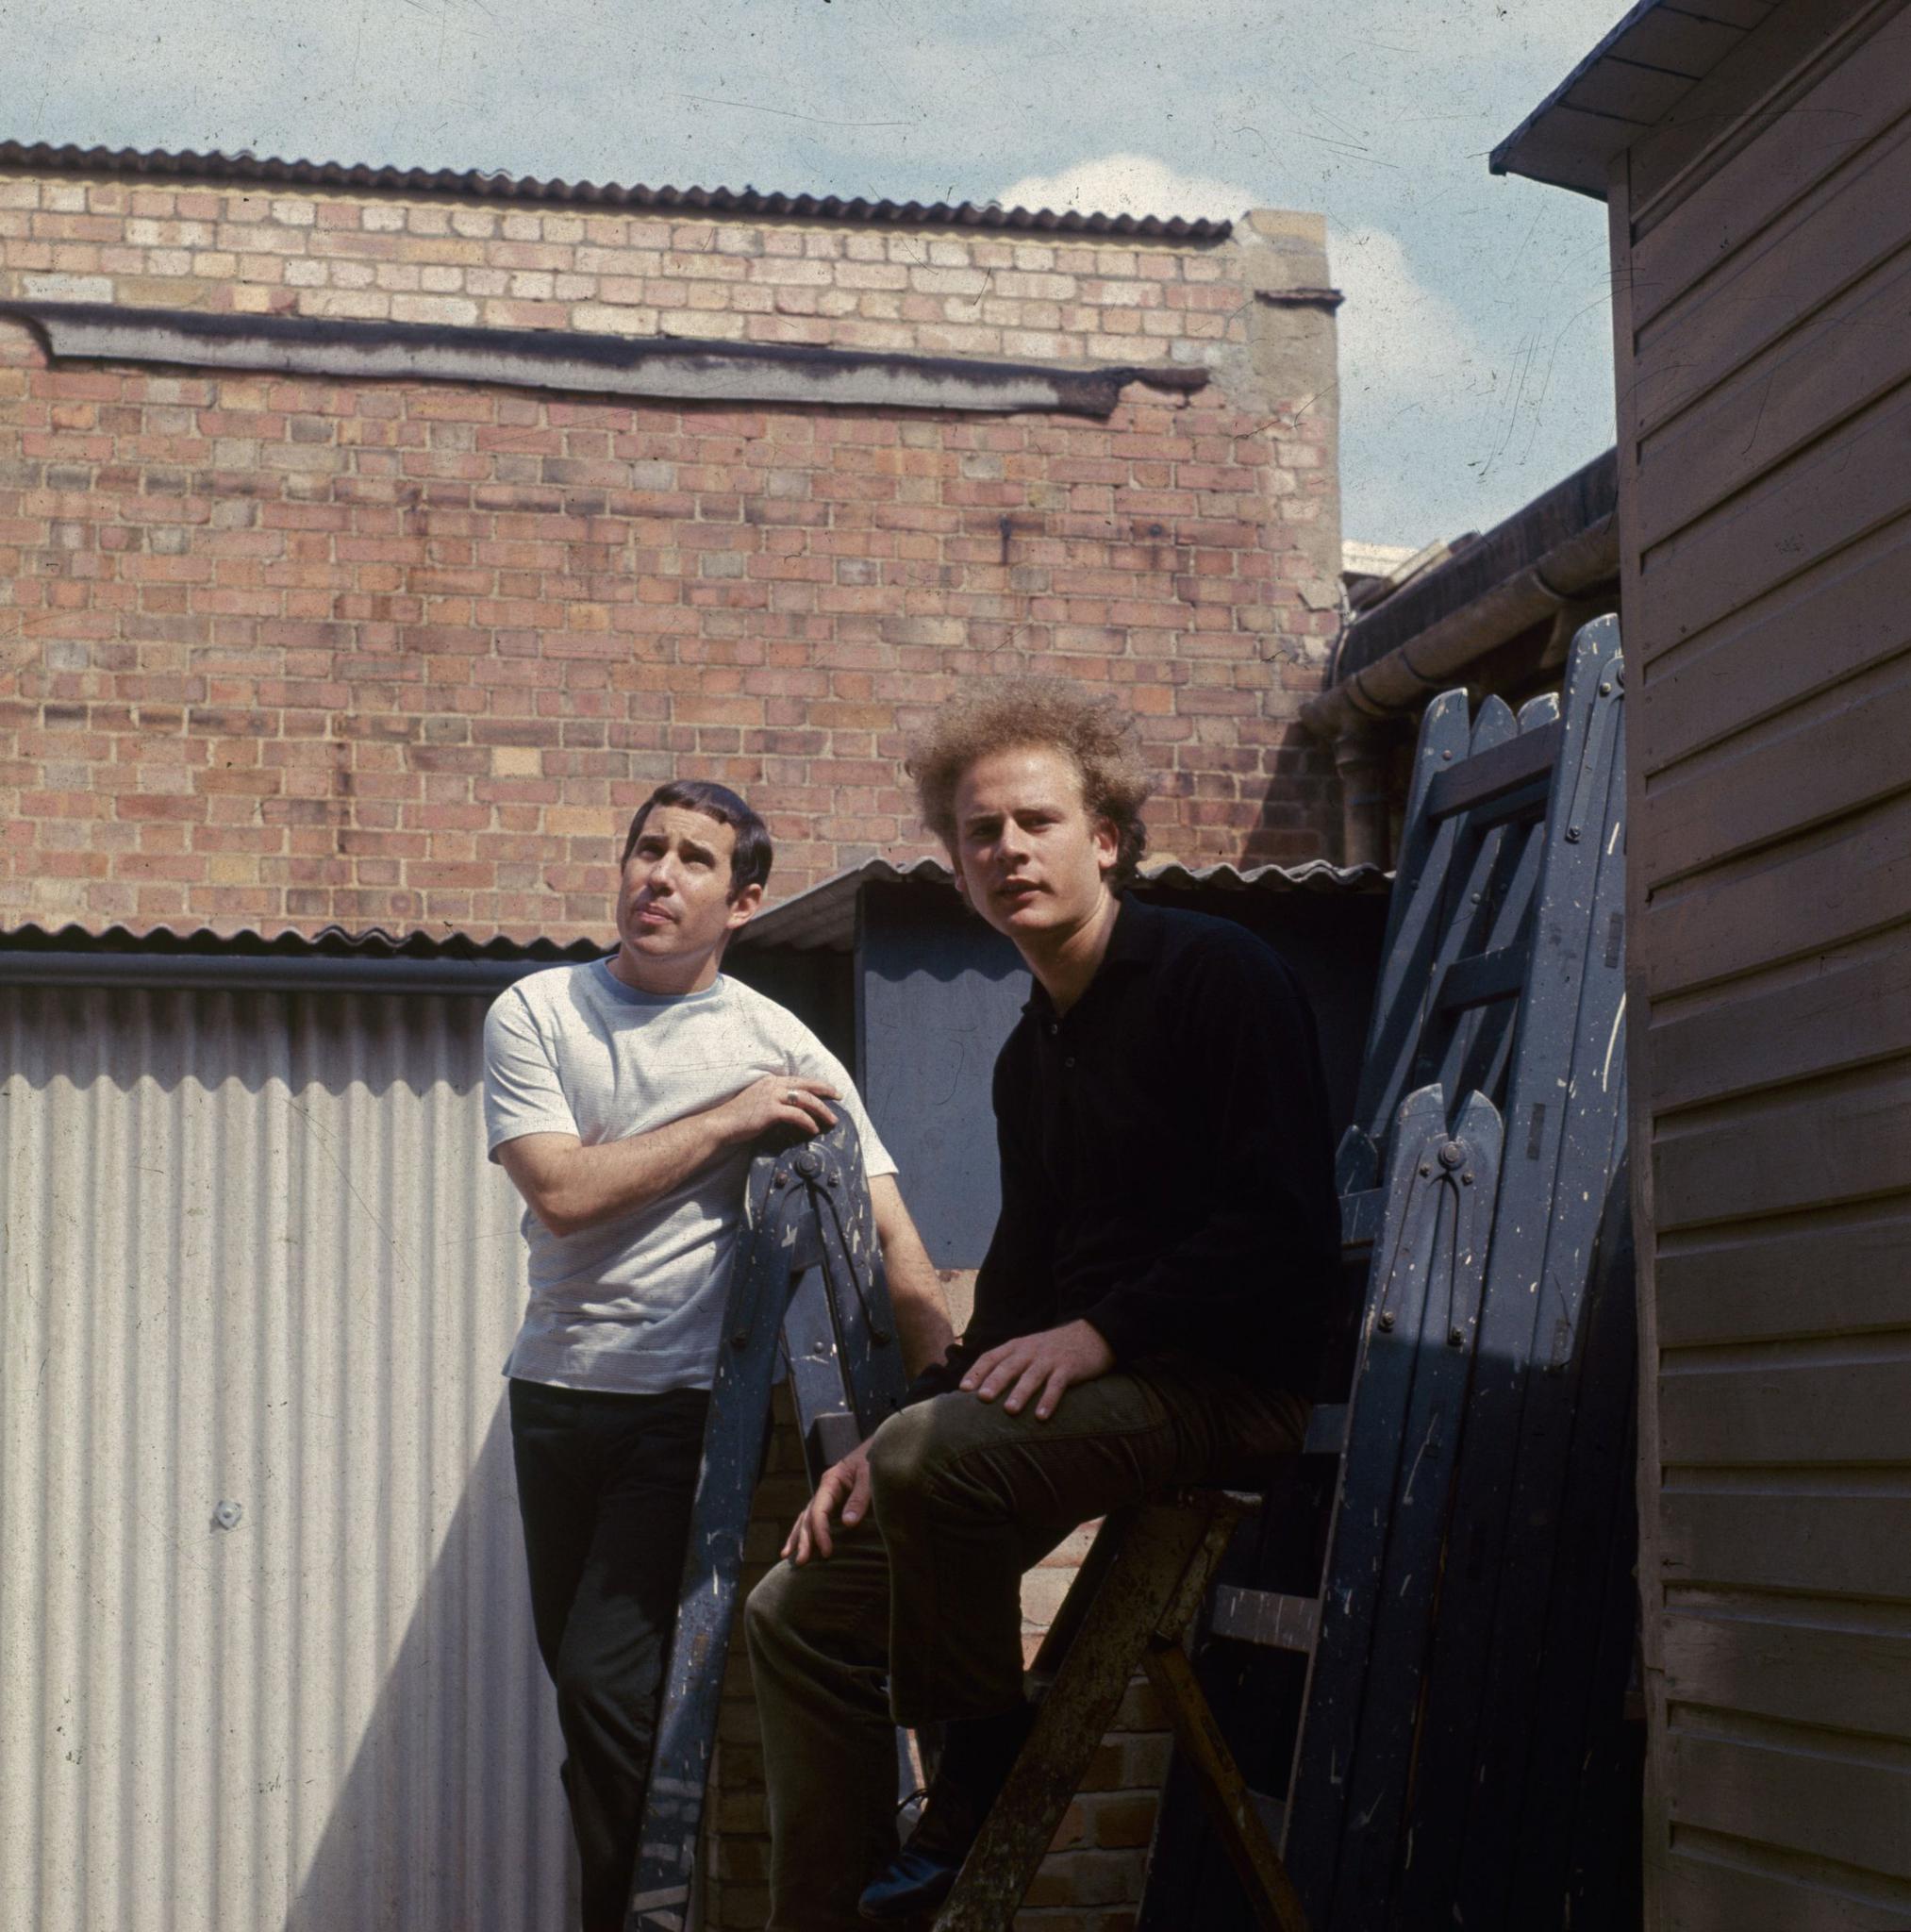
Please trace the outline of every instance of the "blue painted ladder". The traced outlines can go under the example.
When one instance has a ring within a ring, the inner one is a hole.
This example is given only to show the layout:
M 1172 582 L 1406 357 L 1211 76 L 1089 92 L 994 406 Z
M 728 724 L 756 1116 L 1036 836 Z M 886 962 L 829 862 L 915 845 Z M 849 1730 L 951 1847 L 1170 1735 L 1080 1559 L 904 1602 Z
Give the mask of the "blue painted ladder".
M 626 1927 L 628 1932 L 685 1932 L 729 1636 L 735 1612 L 752 1500 L 762 1463 L 778 1358 L 786 1359 L 810 1483 L 900 1407 L 906 1384 L 856 1130 L 844 1114 L 834 1127 L 811 1140 L 756 1157 L 749 1174 L 746 1225 L 725 1312 L 725 1345 L 715 1378 Z

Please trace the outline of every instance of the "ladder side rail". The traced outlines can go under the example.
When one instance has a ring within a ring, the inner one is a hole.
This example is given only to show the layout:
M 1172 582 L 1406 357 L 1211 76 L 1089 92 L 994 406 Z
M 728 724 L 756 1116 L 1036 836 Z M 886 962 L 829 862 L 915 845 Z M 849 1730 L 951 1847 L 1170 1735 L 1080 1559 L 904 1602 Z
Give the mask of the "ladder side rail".
M 1437 920 L 1457 830 L 1452 819 L 1437 823 L 1426 814 L 1426 796 L 1436 775 L 1466 757 L 1471 733 L 1466 693 L 1456 690 L 1437 695 L 1421 720 L 1369 1027 L 1365 1041 L 1354 1124 L 1341 1151 L 1345 1158 L 1356 1134 L 1376 1147 L 1389 1130 L 1405 1089 L 1405 1072 L 1417 1037 L 1427 984 L 1427 965 L 1437 941 Z M 1381 1165 L 1376 1158 L 1371 1166 L 1337 1180 L 1342 1191 L 1379 1185 Z
M 1574 1659 L 1550 1659 L 1546 1649 L 1558 1592 L 1571 1576 L 1597 1580 L 1603 1572 L 1608 1524 L 1569 1510 L 1572 1448 L 1604 1440 L 1613 1448 L 1627 1407 L 1629 1374 L 1611 1383 L 1611 1354 L 1588 1360 L 1589 1318 L 1611 1313 L 1594 1301 L 1587 1257 L 1583 1256 L 1570 1315 L 1541 1316 L 1540 1344 L 1555 1323 L 1570 1319 L 1572 1339 L 1561 1358 L 1537 1345 L 1518 1391 L 1517 1428 L 1510 1435 L 1510 1467 L 1481 1457 L 1461 1468 L 1456 1523 L 1461 1539 L 1494 1553 L 1492 1604 L 1469 1758 L 1476 1767 L 1457 1845 L 1456 1873 L 1442 1894 L 1460 1904 L 1469 1923 L 1503 1924 L 1514 1869 L 1505 1851 L 1530 1803 L 1529 1780 L 1576 1772 L 1583 1755 L 1582 1733 L 1588 1712 L 1576 1693 L 1544 1707 L 1536 1701 L 1549 1675 L 1567 1693 L 1582 1680 L 1605 1607 L 1599 1594 L 1563 1612 L 1587 1647 Z M 1429 1730 L 1423 1748 L 1430 1797 L 1463 1748 L 1445 1719 L 1453 1677 L 1437 1673 L 1429 1698 Z M 1558 1235 L 1595 1252 L 1616 1156 L 1588 1199 L 1577 1198 L 1563 1168 Z M 1464 1627 L 1448 1630 L 1444 1662 L 1460 1658 L 1460 1682 L 1471 1683 Z M 1447 1612 L 1464 1621 L 1471 1597 Z M 1587 1541 L 1582 1549 L 1568 1547 L 1570 1531 Z M 1553 1897 L 1562 1895 L 1555 1872 Z
M 1544 843 L 1544 798 L 1525 812 L 1500 823 L 1495 868 L 1483 889 L 1483 928 L 1473 957 L 1456 961 L 1436 997 L 1447 991 L 1462 969 L 1497 968 L 1507 991 L 1452 1017 L 1444 1050 L 1424 1074 L 1455 1097 L 1478 1091 L 1499 1108 L 1504 1105 L 1513 1033 L 1517 1030 L 1519 994 L 1533 944 L 1536 899 Z M 1522 740 L 1543 735 L 1556 762 L 1559 709 L 1556 696 L 1549 693 L 1521 707 L 1517 723 Z
M 1349 1493 L 1390 1496 L 1396 1484 L 1411 1385 L 1412 1349 L 1376 1325 L 1383 1306 L 1397 1314 L 1406 1294 L 1418 1289 L 1407 1334 L 1417 1335 L 1437 1191 L 1419 1177 L 1421 1152 L 1445 1139 L 1445 1099 L 1437 1091 L 1407 1095 L 1391 1139 L 1383 1214 L 1371 1246 L 1341 1455 L 1334 1479 L 1318 1614 L 1289 1777 L 1283 1838 L 1283 1853 L 1311 1916 L 1321 1917 L 1336 1876 L 1344 1795 L 1341 1774 L 1357 1742 L 1366 1658 L 1371 1655 L 1374 1594 L 1385 1559 L 1387 1522 L 1379 1507 L 1350 1514 Z
M 1160 1698 L 1170 1717 L 1178 1754 L 1197 1784 L 1211 1823 L 1265 1932 L 1308 1932 L 1307 1915 L 1275 1846 L 1275 1836 L 1240 1773 L 1189 1661 L 1179 1644 L 1156 1638 L 1144 1654 L 1143 1664 L 1149 1683 Z
M 1404 1067 L 1404 1090 L 1415 1092 L 1433 1083 L 1448 1044 L 1467 1014 L 1442 1006 L 1439 996 L 1454 968 L 1461 959 L 1481 953 L 1493 908 L 1490 904 L 1502 850 L 1507 841 L 1505 824 L 1480 825 L 1464 812 L 1453 816 L 1454 841 L 1437 920 L 1437 933 L 1426 964 L 1417 1025 Z M 1473 722 L 1469 761 L 1498 750 L 1513 739 L 1518 727 L 1512 709 L 1495 696 L 1482 703 Z M 1449 1104 L 1456 1108 L 1464 1096 L 1448 1090 Z
M 1563 1887 L 1574 1926 L 1637 1926 L 1644 1924 L 1644 1800 L 1647 1725 L 1638 1671 L 1637 1508 L 1635 1484 L 1638 1424 L 1637 1377 L 1621 1444 L 1622 1471 L 1613 1471 L 1616 1532 L 1610 1542 L 1602 1599 L 1608 1607 L 1587 1689 L 1593 1715 L 1576 1796 L 1573 1830 Z M 1636 1277 L 1629 1273 L 1626 1291 L 1636 1295 Z
M 1429 1649 L 1440 1551 L 1450 1512 L 1452 1474 L 1466 1407 L 1501 1154 L 1498 1110 L 1478 1095 L 1469 1096 L 1450 1129 L 1442 1105 L 1420 1136 L 1399 1140 L 1414 1220 L 1388 1278 L 1378 1273 L 1365 1356 L 1351 1408 L 1342 1497 L 1321 1598 L 1321 1632 L 1292 1779 L 1288 1837 L 1304 1899 L 1321 1924 L 1363 1924 L 1376 1883 L 1382 1888 L 1398 1853 L 1412 1761 L 1412 1733 Z M 1400 1391 L 1382 1405 L 1371 1399 L 1391 1381 Z
M 1434 824 L 1427 808 L 1428 795 L 1439 774 L 1465 758 L 1471 731 L 1470 706 L 1465 690 L 1456 688 L 1433 697 L 1422 716 L 1416 738 L 1414 760 L 1404 808 L 1401 846 L 1396 857 L 1395 884 L 1382 942 L 1383 962 L 1395 952 L 1414 891 L 1419 888 L 1432 841 Z M 1376 991 L 1376 1011 L 1388 982 L 1384 977 Z
M 1623 715 L 1617 647 L 1601 662 L 1591 738 L 1578 781 L 1583 837 L 1561 849 L 1592 845 L 1594 869 L 1580 961 L 1579 1005 L 1565 1093 L 1559 1155 L 1539 1281 L 1534 1350 L 1522 1389 L 1519 1436 L 1509 1471 L 1486 1470 L 1478 1494 L 1490 1498 L 1492 1477 L 1509 1479 L 1492 1639 L 1492 1665 L 1479 1720 L 1487 1747 L 1473 1792 L 1457 1888 L 1463 1910 L 1503 1916 L 1512 1867 L 1503 1851 L 1527 1807 L 1543 1760 L 1580 1764 L 1582 1702 L 1543 1707 L 1534 1694 L 1547 1671 L 1546 1634 L 1561 1585 L 1560 1570 L 1575 1560 L 1565 1541 L 1574 1447 L 1627 1403 L 1629 1368 L 1603 1354 L 1594 1378 L 1587 1324 L 1596 1308 L 1601 1228 L 1626 1144 L 1624 983 L 1614 919 L 1623 912 Z M 1604 1608 L 1596 1591 L 1581 1608 Z
M 1629 1789 L 1623 1704 L 1637 1628 L 1637 1510 L 1633 1489 L 1637 1387 L 1637 1296 L 1628 1187 L 1629 1160 L 1622 1155 L 1615 1164 L 1599 1229 L 1578 1356 L 1572 1441 L 1557 1509 L 1558 1538 L 1540 1641 L 1532 1708 L 1552 1747 L 1532 1749 L 1521 1783 L 1505 1916 L 1510 1924 L 1542 1925 L 1563 1898 L 1573 1899 L 1573 1924 L 1617 1923 L 1608 1870 L 1623 1833 L 1622 1798 Z M 1581 1834 L 1590 1821 L 1602 1836 L 1590 1843 Z
M 780 1356 L 789 1363 L 791 1391 L 813 1481 L 819 1455 L 829 1460 L 859 1439 L 856 1418 L 900 1401 L 902 1372 L 885 1285 L 873 1265 L 872 1220 L 854 1123 L 843 1113 L 829 1130 L 797 1145 L 756 1155 L 748 1173 L 746 1217 L 724 1314 L 724 1341 L 715 1375 L 626 1923 L 630 1932 L 684 1932 L 748 1524 L 770 1423 L 770 1391 Z
M 1345 1776 L 1337 1878 L 1327 1924 L 1354 1927 L 1376 1923 L 1394 1872 L 1413 1850 L 1407 1815 L 1417 1768 L 1416 1739 L 1434 1640 L 1440 1575 L 1453 1519 L 1455 1469 L 1462 1450 L 1503 1139 L 1499 1113 L 1484 1096 L 1471 1095 L 1462 1109 L 1447 1146 L 1464 1149 L 1475 1185 L 1455 1189 L 1450 1174 L 1438 1255 L 1453 1300 L 1446 1308 L 1429 1306 L 1421 1334 L 1421 1369 L 1403 1446 L 1412 1458 L 1395 1514 L 1367 1667 L 1361 1731 Z
M 788 1184 L 805 1188 L 815 1209 L 806 1268 L 795 1286 L 783 1324 L 798 1425 L 812 1488 L 825 1469 L 853 1449 L 901 1407 L 907 1384 L 873 1226 L 873 1217 L 854 1124 L 845 1115 L 831 1133 L 794 1152 Z
M 744 1536 L 769 1424 L 769 1395 L 803 1223 L 811 1211 L 804 1189 L 791 1185 L 785 1158 L 759 1155 L 750 1169 L 748 1224 L 737 1259 L 724 1317 L 724 1342 L 714 1377 L 677 1614 L 661 1702 L 626 1925 L 630 1932 L 684 1932 L 730 1627 L 742 1564 Z
M 1490 1738 L 1483 1713 L 1531 1681 L 1496 1653 L 1495 1643 L 1516 1641 L 1516 1655 L 1528 1652 L 1531 1632 L 1510 1633 L 1498 1621 L 1514 1493 L 1522 1450 L 1527 1383 L 1537 1359 L 1553 1357 L 1552 1331 L 1570 1336 L 1607 1175 L 1595 1156 L 1570 1175 L 1562 1171 L 1570 1113 L 1581 1113 L 1573 1146 L 1611 1150 L 1616 1093 L 1607 1055 L 1617 1056 L 1623 991 L 1617 967 L 1606 969 L 1599 887 L 1616 894 L 1618 848 L 1620 829 L 1571 824 L 1590 788 L 1606 800 L 1616 747 L 1617 678 L 1604 675 L 1617 655 L 1616 626 L 1595 625 L 1581 633 L 1570 658 L 1565 701 L 1565 745 L 1554 776 L 1535 947 L 1516 1036 L 1508 1104 L 1506 1158 L 1488 1266 L 1474 1385 L 1458 1473 L 1453 1547 L 1445 1565 L 1410 1820 L 1416 1857 L 1400 1875 L 1394 1911 L 1397 1924 L 1448 1910 L 1458 1880 L 1470 1814 L 1487 1815 L 1475 1794 Z M 1503 1781 L 1498 1766 L 1485 1768 L 1489 1784 Z
M 842 1389 L 850 1400 L 860 1441 L 901 1407 L 908 1382 L 874 1224 L 873 1209 L 855 1124 L 845 1116 L 838 1123 L 840 1129 L 812 1143 L 824 1164 L 823 1189 L 816 1191 L 828 1308 L 838 1347 Z

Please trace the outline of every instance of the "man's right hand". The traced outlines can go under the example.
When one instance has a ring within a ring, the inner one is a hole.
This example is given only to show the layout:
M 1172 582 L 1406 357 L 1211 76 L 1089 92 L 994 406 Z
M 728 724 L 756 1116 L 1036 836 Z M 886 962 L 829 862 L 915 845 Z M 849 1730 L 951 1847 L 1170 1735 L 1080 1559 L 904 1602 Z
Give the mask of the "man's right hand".
M 754 1143 L 773 1128 L 809 1137 L 833 1125 L 837 1116 L 826 1103 L 839 1096 L 827 1082 L 801 1075 L 765 1075 L 718 1106 L 624 1139 L 584 1146 L 573 1133 L 535 1132 L 500 1143 L 497 1155 L 530 1208 L 553 1234 L 565 1237 L 647 1207 L 731 1149 Z
M 783 1546 L 781 1555 L 799 1567 L 814 1557 L 826 1559 L 833 1552 L 829 1523 L 839 1507 L 843 1527 L 854 1527 L 869 1510 L 871 1496 L 868 1445 L 864 1443 L 823 1473 L 810 1500 L 797 1519 Z
M 792 1129 L 809 1137 L 835 1124 L 836 1115 L 825 1102 L 839 1098 L 837 1091 L 823 1080 L 794 1075 L 768 1075 L 758 1079 L 712 1110 L 723 1124 L 724 1136 L 733 1142 L 752 1142 L 774 1127 Z

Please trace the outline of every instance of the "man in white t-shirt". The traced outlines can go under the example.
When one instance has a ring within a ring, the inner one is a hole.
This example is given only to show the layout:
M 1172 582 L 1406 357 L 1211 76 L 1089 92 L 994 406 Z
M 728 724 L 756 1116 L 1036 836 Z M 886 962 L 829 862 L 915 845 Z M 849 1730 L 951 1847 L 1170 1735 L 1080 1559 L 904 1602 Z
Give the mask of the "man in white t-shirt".
M 616 910 L 620 949 L 610 959 L 532 974 L 498 998 L 486 1022 L 485 1085 L 489 1145 L 524 1198 L 531 1298 L 506 1371 L 537 1639 L 557 1692 L 567 1754 L 563 1778 L 582 1862 L 584 1932 L 618 1932 L 623 1919 L 726 1294 L 740 1234 L 747 1166 L 771 1129 L 816 1133 L 847 1108 L 860 1138 L 901 1345 L 911 1374 L 941 1357 L 953 1339 L 937 1277 L 905 1208 L 891 1161 L 841 1067 L 791 1013 L 719 972 L 724 943 L 760 907 L 773 852 L 764 824 L 735 791 L 701 780 L 663 785 L 636 814 L 625 841 Z

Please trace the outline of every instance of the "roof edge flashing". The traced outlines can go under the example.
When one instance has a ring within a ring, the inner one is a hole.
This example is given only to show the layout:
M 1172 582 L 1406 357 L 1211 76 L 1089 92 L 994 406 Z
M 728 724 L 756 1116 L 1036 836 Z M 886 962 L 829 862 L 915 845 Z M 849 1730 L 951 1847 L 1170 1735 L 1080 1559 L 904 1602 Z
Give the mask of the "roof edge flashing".
M 1685 83 L 1686 93 L 1708 77 L 1755 28 L 1664 0 L 1638 0 L 1526 118 L 1489 152 L 1488 170 L 1496 175 L 1520 177 L 1604 201 L 1607 195 L 1613 159 L 1664 118 L 1669 109 L 1663 94 L 1635 103 L 1628 91 L 1640 74 Z M 1618 108 L 1637 105 L 1641 118 L 1631 118 Z M 1680 17 L 1670 25 L 1656 18 L 1664 10 Z M 1606 75 L 1596 76 L 1594 71 L 1610 62 Z M 1587 88 L 1584 84 L 1595 77 L 1603 84 Z
M 1129 382 L 1188 394 L 1207 385 L 1210 372 L 1199 364 L 1072 366 L 801 344 L 749 343 L 576 331 L 466 326 L 303 316 L 251 316 L 91 302 L 0 301 L 0 314 L 30 327 L 55 358 L 374 379 L 478 383 L 574 393 L 603 393 L 691 403 L 928 409 L 996 414 L 1027 410 L 1108 417 Z

